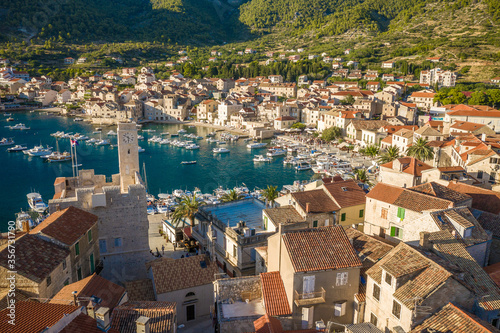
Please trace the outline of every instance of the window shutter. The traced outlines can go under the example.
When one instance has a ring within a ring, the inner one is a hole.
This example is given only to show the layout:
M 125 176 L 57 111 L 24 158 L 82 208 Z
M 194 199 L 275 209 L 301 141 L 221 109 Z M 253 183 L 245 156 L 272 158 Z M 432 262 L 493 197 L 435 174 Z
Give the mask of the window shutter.
M 396 229 L 395 227 L 391 227 L 390 234 L 391 237 L 394 237 L 396 234 Z

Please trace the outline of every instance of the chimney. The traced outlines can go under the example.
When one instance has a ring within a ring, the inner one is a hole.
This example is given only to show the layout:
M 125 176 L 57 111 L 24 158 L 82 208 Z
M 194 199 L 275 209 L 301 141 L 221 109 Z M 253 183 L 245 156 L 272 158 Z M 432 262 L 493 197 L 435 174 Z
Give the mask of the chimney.
M 87 306 L 87 312 L 88 316 L 92 317 L 92 318 L 96 319 L 96 309 L 95 305 L 93 301 L 90 301 Z M 74 294 L 75 298 L 75 305 L 77 305 L 76 298 L 76 294 Z M 72 292 L 75 293 L 77 292 Z
M 306 204 L 306 213 L 310 213 L 310 204 L 308 201 Z
M 140 316 L 136 321 L 136 332 L 139 333 L 150 333 L 150 324 L 149 322 L 150 318 L 144 316 Z
M 96 318 L 95 318 L 97 321 L 98 327 L 106 331 L 110 326 L 109 312 L 109 308 L 105 307 L 100 307 L 95 313 Z
M 22 222 L 22 230 L 27 233 L 31 230 L 30 229 L 29 221 L 26 221 L 26 220 Z
M 429 239 L 430 237 L 430 232 L 427 232 L 423 231 L 421 232 L 420 233 L 420 239 L 419 244 L 422 249 L 427 250 L 431 250 L 432 248 L 432 244 Z
M 483 143 L 486 139 L 486 135 L 487 134 L 483 133 L 481 135 L 481 141 L 483 141 Z

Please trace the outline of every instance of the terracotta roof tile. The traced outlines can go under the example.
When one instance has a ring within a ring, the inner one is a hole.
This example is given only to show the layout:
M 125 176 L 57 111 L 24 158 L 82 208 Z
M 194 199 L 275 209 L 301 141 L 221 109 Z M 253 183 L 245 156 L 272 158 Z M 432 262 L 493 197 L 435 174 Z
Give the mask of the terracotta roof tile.
M 81 313 L 62 329 L 59 333 L 101 333 L 104 331 L 97 327 L 97 320 L 83 313 Z M 105 332 L 108 333 L 120 333 L 120 332 L 112 328 Z
M 64 287 L 54 296 L 50 302 L 54 304 L 73 304 L 74 300 L 73 291 L 77 291 L 77 297 L 90 297 L 94 296 L 98 297 L 102 300 L 100 305 L 107 307 L 111 310 L 118 305 L 120 301 L 126 292 L 125 288 L 114 283 L 94 273 L 94 274 L 77 282 L 68 285 Z M 87 302 L 84 301 L 85 306 Z
M 63 210 L 53 213 L 33 229 L 29 232 L 32 234 L 42 233 L 46 235 L 54 238 L 67 245 L 71 245 L 78 241 L 83 235 L 97 223 L 98 217 L 95 215 L 80 209 L 71 206 Z
M 353 228 L 349 228 L 345 230 L 345 231 L 348 238 L 353 240 L 353 248 L 357 251 L 358 255 L 363 262 L 364 267 L 365 266 L 364 262 L 368 260 L 371 264 L 370 266 L 377 262 L 393 249 L 393 246 L 381 241 L 358 230 Z
M 332 269 L 340 269 L 354 267 L 361 267 L 362 265 L 342 226 L 337 225 L 333 227 L 325 227 L 295 230 L 287 232 L 282 235 L 285 246 L 290 256 L 295 272 L 299 272 L 314 271 Z M 318 257 L 318 253 L 323 254 Z
M 412 157 L 404 157 L 397 159 L 402 166 L 402 172 L 418 177 L 421 177 L 423 171 L 431 169 L 433 167 L 419 160 Z M 394 165 L 394 161 L 393 161 L 380 165 L 383 167 L 393 169 Z
M 118 330 L 121 333 L 136 333 L 136 321 L 140 316 L 144 316 L 150 318 L 150 333 L 171 333 L 175 332 L 176 320 L 176 303 L 172 302 L 153 302 L 143 301 L 141 302 L 128 302 L 115 308 L 113 312 L 111 328 Z
M 0 310 L 0 332 L 9 333 L 38 333 L 44 331 L 47 327 L 51 327 L 68 314 L 70 314 L 79 309 L 79 307 L 70 305 L 51 304 L 32 301 L 22 301 L 16 303 L 16 310 L 15 325 L 8 324 L 9 317 L 6 316 L 10 313 L 9 309 Z
M 266 313 L 272 316 L 292 315 L 292 313 L 288 301 L 286 293 L 282 279 L 279 271 L 274 272 L 260 273 L 262 285 L 262 295 L 263 295 Z
M 449 302 L 441 310 L 425 320 L 423 323 L 413 329 L 410 333 L 450 332 L 484 333 L 494 332 L 498 332 L 500 331 L 488 323 L 465 311 L 460 309 Z
M 67 259 L 70 253 L 69 250 L 59 246 L 51 242 L 45 241 L 34 235 L 27 234 L 16 240 L 16 265 L 15 269 L 17 273 L 35 282 L 41 282 L 59 265 L 65 260 Z M 10 269 L 7 265 L 7 257 L 8 253 L 7 249 L 0 252 L 0 266 Z
M 125 282 L 125 287 L 130 301 L 155 301 L 155 297 L 154 293 L 153 284 L 151 279 L 148 278 L 146 279 L 137 280 Z
M 498 192 L 474 186 L 456 182 L 449 182 L 448 187 L 454 190 L 468 195 L 472 197 L 472 208 L 495 214 L 500 214 L 500 192 Z
M 343 208 L 355 206 L 360 205 L 364 205 L 366 202 L 366 194 L 357 184 L 354 180 L 350 179 L 349 180 L 333 182 L 334 183 L 326 183 L 323 185 L 325 189 L 333 198 L 339 207 Z
M 293 206 L 286 205 L 288 206 L 283 206 L 275 208 L 270 208 L 263 210 L 266 214 L 277 227 L 278 224 L 287 223 L 301 222 L 305 220 L 297 211 Z
M 306 204 L 309 203 L 309 213 L 330 213 L 334 211 L 337 211 L 341 208 L 321 189 L 316 190 L 306 191 L 292 193 L 292 197 L 297 201 L 304 211 L 306 210 Z
M 215 274 L 219 272 L 216 264 L 210 261 L 208 257 L 203 255 L 199 255 L 179 259 L 161 258 L 147 263 L 152 271 L 153 281 L 157 295 L 173 291 L 185 289 L 212 283 L 215 279 Z
M 276 318 L 271 317 L 270 315 L 266 313 L 265 315 L 254 321 L 254 325 L 255 333 L 282 333 L 283 329 L 280 321 Z
M 450 188 L 435 182 L 429 182 L 409 188 L 409 190 L 429 195 L 439 198 L 451 201 L 455 203 L 460 203 L 468 200 L 471 198 L 469 195 L 461 193 Z

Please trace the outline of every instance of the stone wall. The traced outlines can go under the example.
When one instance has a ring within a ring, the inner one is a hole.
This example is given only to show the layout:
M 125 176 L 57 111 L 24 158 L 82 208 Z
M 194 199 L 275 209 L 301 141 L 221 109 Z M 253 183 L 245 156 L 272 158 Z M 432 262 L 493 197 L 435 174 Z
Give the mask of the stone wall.
M 217 280 L 218 289 L 217 296 L 219 302 L 225 302 L 231 299 L 234 301 L 244 301 L 241 297 L 241 292 L 251 292 L 255 298 L 262 298 L 261 281 L 260 276 L 251 276 L 249 277 L 244 277 L 232 279 L 223 279 Z

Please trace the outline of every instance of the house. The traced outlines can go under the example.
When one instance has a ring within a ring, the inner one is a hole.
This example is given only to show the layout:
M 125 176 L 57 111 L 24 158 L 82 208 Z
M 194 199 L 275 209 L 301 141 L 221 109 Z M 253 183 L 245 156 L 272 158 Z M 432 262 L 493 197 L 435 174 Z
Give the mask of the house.
M 245 50 L 245 54 L 255 54 L 256 52 L 257 51 L 251 48 L 246 48 Z
M 449 131 L 451 135 L 461 135 L 458 133 L 469 133 L 474 135 L 478 135 L 483 134 L 492 136 L 496 134 L 488 125 L 464 121 L 457 120 L 449 127 Z
M 214 112 L 216 115 L 219 103 L 218 102 L 214 100 L 208 99 L 209 100 L 205 100 L 198 105 L 197 110 L 197 120 L 209 120 L 209 118 L 213 120 L 213 116 Z M 210 114 L 212 115 L 210 118 L 209 115 Z
M 155 299 L 162 302 L 172 302 L 176 303 L 177 323 L 183 324 L 201 317 L 206 317 L 210 315 L 210 310 L 214 303 L 213 294 L 213 284 L 219 271 L 215 262 L 211 262 L 209 256 L 199 255 L 196 255 L 180 259 L 162 258 L 148 262 L 148 275 L 152 281 Z
M 500 131 L 500 111 L 487 106 L 469 105 L 465 105 L 461 104 L 459 105 L 449 105 L 445 106 L 447 111 L 444 117 L 444 123 L 451 126 L 454 122 L 459 121 L 471 122 L 479 124 L 484 124 L 491 128 L 495 133 Z
M 283 231 L 280 227 L 277 233 L 268 239 L 268 272 L 279 272 L 282 279 L 288 302 L 292 315 L 292 329 L 303 329 L 312 328 L 318 320 L 347 324 L 352 323 L 354 312 L 354 294 L 359 291 L 360 271 L 362 265 L 342 226 L 335 226 L 331 227 L 311 228 Z
M 452 332 L 489 333 L 493 333 L 498 331 L 497 327 L 481 319 L 465 310 L 458 307 L 452 303 L 449 303 L 440 309 L 441 310 L 425 320 L 419 325 L 409 332 L 414 333 L 439 332 L 444 328 Z
M 455 72 L 442 70 L 439 68 L 435 68 L 433 69 L 421 71 L 420 76 L 420 84 L 427 84 L 431 86 L 437 85 L 439 87 L 454 87 L 456 83 L 457 75 Z
M 99 238 L 97 222 L 99 218 L 95 215 L 72 206 L 65 209 L 57 211 L 52 214 L 30 231 L 30 234 L 35 235 L 40 238 L 57 244 L 69 250 L 70 254 L 70 269 L 72 277 L 71 281 L 78 281 L 90 275 L 95 272 L 100 256 L 97 239 Z
M 138 301 L 132 301 L 122 304 L 114 309 L 111 324 L 111 328 L 121 333 L 175 333 L 177 330 L 177 323 L 176 304 L 172 302 Z
M 274 129 L 282 131 L 282 130 L 289 129 L 293 124 L 297 122 L 297 120 L 295 117 L 287 116 L 283 116 L 275 119 L 274 120 Z
M 441 57 L 429 57 L 425 59 L 429 61 L 430 61 L 434 63 L 439 63 L 441 59 Z
M 409 96 L 408 100 L 413 103 L 415 103 L 418 108 L 426 109 L 428 110 L 432 107 L 437 105 L 434 101 L 435 93 L 425 92 L 414 92 Z
M 371 91 L 376 92 L 381 89 L 381 87 L 380 82 L 376 81 L 369 81 L 371 82 L 367 82 L 366 86 L 366 90 L 367 89 Z
M 385 61 L 387 62 L 382 62 L 381 68 L 386 69 L 390 69 L 394 68 L 395 63 L 392 61 Z
M 417 142 L 419 138 L 420 139 L 423 139 L 429 141 L 442 141 L 443 138 L 443 134 L 429 125 L 425 125 L 414 131 L 413 136 L 413 142 Z
M 70 101 L 71 99 L 71 91 L 70 91 L 66 89 L 61 89 L 57 94 L 57 102 L 61 104 L 64 104 Z
M 292 55 L 288 57 L 288 60 L 295 63 L 296 62 L 300 60 L 300 55 Z
M 118 285 L 94 273 L 92 275 L 77 282 L 65 286 L 48 302 L 52 304 L 61 304 L 77 306 L 89 306 L 93 300 L 99 299 L 99 306 L 109 308 L 111 313 L 114 308 L 128 301 L 128 294 L 124 287 Z
M 68 57 L 64 59 L 64 64 L 74 64 L 75 60 L 74 58 Z
M 400 153 L 404 155 L 407 150 L 407 148 L 413 144 L 414 140 L 413 141 L 414 132 L 413 130 L 405 129 L 407 128 L 403 128 L 392 134 L 392 145 L 398 147 Z
M 291 98 L 295 98 L 296 96 L 297 90 L 296 83 L 261 83 L 259 86 L 259 91 L 265 93 L 271 93 L 280 96 Z
M 269 75 L 268 78 L 271 82 L 272 83 L 283 83 L 283 77 L 280 75 Z
M 423 217 L 425 211 L 432 210 L 442 210 L 450 208 L 464 206 L 471 207 L 472 201 L 471 197 L 449 189 L 442 185 L 435 183 L 431 183 L 430 188 L 423 187 L 403 188 L 382 183 L 378 183 L 366 196 L 366 215 L 364 225 L 364 232 L 369 235 L 376 235 L 393 240 L 397 242 L 408 238 L 405 234 L 405 230 L 406 226 Z
M 85 57 L 80 57 L 77 62 L 79 64 L 84 64 L 87 60 L 87 58 Z
M 382 183 L 402 187 L 404 188 L 416 186 L 421 184 L 422 175 L 422 171 L 432 169 L 432 166 L 426 164 L 421 161 L 416 159 L 413 157 L 404 157 L 402 158 L 398 158 L 390 162 L 380 165 L 380 171 L 378 181 Z
M 346 130 L 346 136 L 350 139 L 357 143 L 360 143 L 365 145 L 372 144 L 379 144 L 383 138 L 387 137 L 387 133 L 382 128 L 390 124 L 384 120 L 360 120 L 354 119 L 347 125 Z
M 28 233 L 16 239 L 15 246 L 16 254 L 15 269 L 8 265 L 9 255 L 8 249 L 4 248 L 0 253 L 0 290 L 10 290 L 9 282 L 13 275 L 11 272 L 16 270 L 15 279 L 15 286 L 16 290 L 23 292 L 30 296 L 42 298 L 51 298 L 65 285 L 72 282 L 72 267 L 70 267 L 70 251 L 66 248 Z

